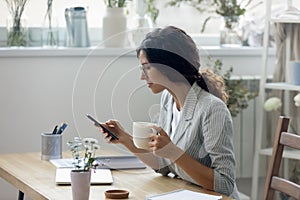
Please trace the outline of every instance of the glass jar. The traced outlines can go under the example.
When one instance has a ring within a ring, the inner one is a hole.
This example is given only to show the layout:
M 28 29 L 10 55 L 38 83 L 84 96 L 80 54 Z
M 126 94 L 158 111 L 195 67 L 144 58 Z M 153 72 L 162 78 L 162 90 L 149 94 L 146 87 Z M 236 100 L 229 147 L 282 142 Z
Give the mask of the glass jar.
M 29 39 L 28 34 L 27 17 L 23 15 L 20 19 L 20 17 L 12 17 L 10 14 L 7 19 L 7 46 L 11 47 L 26 46 L 28 45 L 28 41 Z
M 223 23 L 221 27 L 220 34 L 220 45 L 223 47 L 241 47 L 242 45 L 242 30 L 239 26 L 239 17 L 237 16 L 226 16 L 224 17 L 223 18 Z
M 59 43 L 59 34 L 58 23 L 58 19 L 56 14 L 52 9 L 48 11 L 45 16 L 42 27 L 42 45 L 43 47 L 52 48 L 58 47 Z

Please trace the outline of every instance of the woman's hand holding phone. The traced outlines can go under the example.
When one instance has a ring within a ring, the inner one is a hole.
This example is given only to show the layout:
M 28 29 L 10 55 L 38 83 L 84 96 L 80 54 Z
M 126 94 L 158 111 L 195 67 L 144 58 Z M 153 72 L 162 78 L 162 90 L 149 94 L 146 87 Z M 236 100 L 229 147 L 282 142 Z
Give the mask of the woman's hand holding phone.
M 114 140 L 118 140 L 118 137 L 112 132 L 99 122 L 90 115 L 88 113 L 86 116 L 91 120 L 93 121 L 96 126 L 101 128 L 103 133 L 105 133 Z

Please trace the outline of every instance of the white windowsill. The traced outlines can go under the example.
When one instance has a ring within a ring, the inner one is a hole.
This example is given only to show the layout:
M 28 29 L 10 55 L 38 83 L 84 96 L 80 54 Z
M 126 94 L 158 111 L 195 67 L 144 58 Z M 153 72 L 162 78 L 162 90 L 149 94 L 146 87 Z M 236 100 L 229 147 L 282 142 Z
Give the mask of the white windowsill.
M 63 57 L 86 56 L 114 56 L 118 55 L 129 56 L 136 56 L 134 48 L 111 48 L 99 47 L 93 46 L 95 47 L 81 48 L 69 48 L 65 47 L 53 48 L 31 47 L 21 48 L 23 47 L 17 48 L 6 48 L 4 47 L 0 48 L 0 57 L 36 57 L 40 56 L 47 57 Z M 262 56 L 262 47 L 252 47 L 230 48 L 223 48 L 219 46 L 203 46 L 200 51 L 200 55 L 205 56 L 209 55 L 214 56 L 244 56 L 248 57 L 257 56 Z M 275 55 L 275 50 L 271 48 L 270 55 Z
M 136 56 L 135 52 L 135 48 L 131 47 L 110 48 L 100 47 L 95 46 L 101 42 L 101 29 L 97 28 L 90 28 L 90 38 L 92 47 L 76 48 L 72 48 L 61 46 L 57 48 L 44 48 L 38 43 L 41 43 L 40 39 L 35 39 L 32 35 L 30 43 L 34 46 L 26 47 L 14 47 L 10 48 L 5 46 L 6 36 L 6 31 L 4 27 L 0 27 L 0 57 L 35 57 L 39 56 L 50 57 L 62 57 L 85 56 L 114 56 L 118 55 L 129 56 Z M 263 48 L 261 47 L 255 47 L 243 46 L 239 48 L 224 48 L 219 46 L 219 35 L 209 35 L 191 34 L 191 36 L 194 40 L 200 49 L 200 56 L 245 56 L 261 56 Z M 60 44 L 64 44 L 64 28 L 61 28 Z M 30 34 L 40 31 L 39 28 L 30 28 Z M 275 49 L 270 49 L 269 54 L 273 56 L 275 53 Z

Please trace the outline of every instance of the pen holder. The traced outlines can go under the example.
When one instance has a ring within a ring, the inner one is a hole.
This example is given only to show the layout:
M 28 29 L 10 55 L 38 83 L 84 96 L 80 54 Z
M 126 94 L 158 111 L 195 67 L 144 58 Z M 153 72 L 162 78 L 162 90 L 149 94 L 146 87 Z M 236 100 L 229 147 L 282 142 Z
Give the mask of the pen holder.
M 62 135 L 60 134 L 45 133 L 41 133 L 41 159 L 43 160 L 58 159 L 62 158 Z

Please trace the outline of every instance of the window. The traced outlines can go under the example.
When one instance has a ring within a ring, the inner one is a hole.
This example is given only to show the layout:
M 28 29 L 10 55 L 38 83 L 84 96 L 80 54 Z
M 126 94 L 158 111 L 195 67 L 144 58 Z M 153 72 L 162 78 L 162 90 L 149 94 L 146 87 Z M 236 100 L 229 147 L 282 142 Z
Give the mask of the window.
M 183 5 L 180 7 L 174 7 L 166 6 L 167 0 L 157 0 L 157 6 L 160 11 L 157 21 L 157 26 L 162 27 L 160 26 L 173 25 L 178 26 L 185 30 L 191 34 L 196 33 L 200 33 L 203 21 L 211 14 L 206 14 L 200 13 L 195 9 L 187 5 Z M 65 27 L 66 23 L 65 24 L 64 12 L 65 8 L 79 6 L 83 6 L 88 8 L 87 16 L 89 28 L 102 28 L 102 17 L 105 11 L 105 7 L 104 0 L 53 0 L 53 7 L 58 18 L 60 27 Z M 45 16 L 46 10 L 46 4 L 47 0 L 28 0 L 28 3 L 25 9 L 25 14 L 28 19 L 28 27 L 40 27 L 43 22 L 43 16 Z M 204 33 L 211 34 L 218 34 L 220 25 L 222 21 L 220 17 L 212 13 L 216 18 L 211 19 L 208 24 Z M 263 24 L 264 17 L 264 6 L 258 5 L 252 12 L 246 12 L 248 19 L 256 17 L 261 24 L 261 28 L 263 31 L 264 23 Z M 9 15 L 6 3 L 5 1 L 0 1 L 0 27 L 6 27 L 6 20 L 8 15 Z M 274 4 L 281 9 L 285 8 L 286 1 L 278 0 L 273 0 Z M 300 9 L 300 1 L 294 0 L 294 5 Z M 252 0 L 252 3 L 261 1 L 265 2 L 265 0 Z

